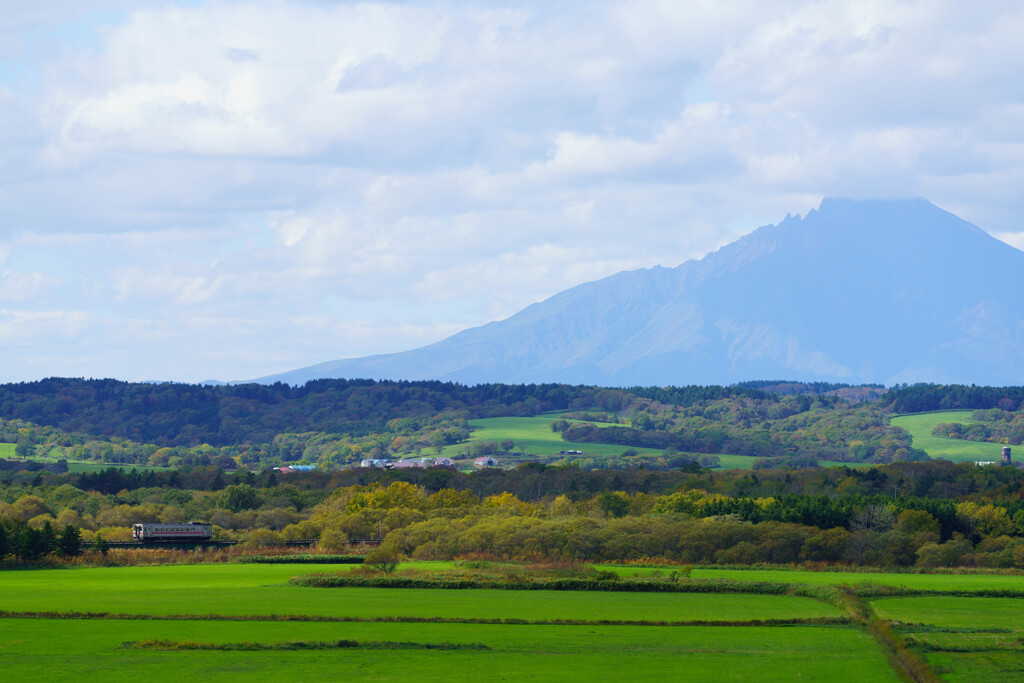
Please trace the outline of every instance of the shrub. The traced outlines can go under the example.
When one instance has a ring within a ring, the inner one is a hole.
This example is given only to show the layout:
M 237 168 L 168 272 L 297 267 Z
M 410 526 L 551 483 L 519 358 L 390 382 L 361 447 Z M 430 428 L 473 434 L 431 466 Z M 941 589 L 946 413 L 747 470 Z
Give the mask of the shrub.
M 317 546 L 320 549 L 335 552 L 343 550 L 349 546 L 349 537 L 345 532 L 338 529 L 331 528 L 327 528 L 320 534 Z

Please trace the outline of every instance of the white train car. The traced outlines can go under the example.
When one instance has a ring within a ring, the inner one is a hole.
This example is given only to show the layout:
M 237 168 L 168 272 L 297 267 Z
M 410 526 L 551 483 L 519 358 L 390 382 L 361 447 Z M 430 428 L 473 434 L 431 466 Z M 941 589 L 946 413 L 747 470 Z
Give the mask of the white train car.
M 133 528 L 133 539 L 144 543 L 153 542 L 176 541 L 197 541 L 210 540 L 212 536 L 212 525 L 199 522 L 190 522 L 186 523 L 168 524 L 142 523 L 135 524 Z

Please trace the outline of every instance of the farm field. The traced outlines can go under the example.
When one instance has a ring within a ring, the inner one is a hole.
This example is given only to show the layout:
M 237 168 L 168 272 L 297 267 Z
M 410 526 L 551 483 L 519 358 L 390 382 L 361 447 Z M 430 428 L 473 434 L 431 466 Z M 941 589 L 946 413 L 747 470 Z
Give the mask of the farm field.
M 596 678 L 614 670 L 628 679 L 711 680 L 728 668 L 732 680 L 765 680 L 766 675 L 787 680 L 833 681 L 838 662 L 847 680 L 880 681 L 899 680 L 870 636 L 853 625 L 735 626 L 545 625 L 446 623 L 391 623 L 213 620 L 200 617 L 179 620 L 96 618 L 0 618 L 0 646 L 5 680 L 51 679 L 58 670 L 62 677 L 95 680 L 208 678 L 215 681 L 247 675 L 260 680 L 336 680 L 341 669 L 348 678 L 411 680 L 486 680 L 527 677 L 542 680 Z M 375 617 L 519 618 L 523 619 L 710 620 L 742 621 L 751 619 L 837 617 L 840 611 L 828 604 L 803 597 L 729 594 L 673 594 L 478 590 L 342 589 L 306 589 L 283 585 L 290 576 L 334 567 L 247 564 L 16 571 L 0 573 L 3 609 L 14 611 L 101 611 L 162 616 L 173 614 L 294 614 Z M 332 642 L 343 639 L 367 643 L 380 642 L 482 645 L 489 649 L 319 649 L 260 651 L 125 648 L 127 642 L 152 640 L 214 644 L 260 643 L 267 646 L 295 641 Z
M 69 473 L 91 472 L 97 472 L 112 467 L 117 469 L 126 470 L 136 469 L 140 471 L 152 470 L 157 471 L 171 470 L 175 468 L 144 465 L 100 463 L 84 461 L 68 460 Z M 0 443 L 0 459 L 33 461 L 42 462 L 56 462 L 62 457 L 62 453 L 56 448 L 50 451 L 48 455 L 25 459 L 15 456 L 15 443 Z
M 851 627 L 685 627 L 539 626 L 457 624 L 355 624 L 171 621 L 5 619 L 0 620 L 0 647 L 3 653 L 5 680 L 47 680 L 58 670 L 62 676 L 108 680 L 172 678 L 235 679 L 246 675 L 258 680 L 337 680 L 343 670 L 345 678 L 401 680 L 483 680 L 533 678 L 544 680 L 597 679 L 615 670 L 618 677 L 634 680 L 712 680 L 728 669 L 730 680 L 835 680 L 836 666 L 842 667 L 845 681 L 898 680 L 869 636 Z M 348 649 L 263 652 L 215 651 L 156 651 L 124 649 L 122 643 L 149 639 L 219 643 L 353 640 L 486 645 L 489 650 L 398 650 Z
M 694 568 L 692 578 L 720 578 L 755 581 L 768 581 L 814 585 L 849 585 L 870 584 L 905 587 L 917 590 L 940 591 L 1017 590 L 1024 591 L 1024 575 L 968 574 L 933 574 L 842 572 L 814 572 L 794 570 L 726 569 L 710 569 Z
M 911 624 L 921 623 L 944 628 L 992 629 L 1000 628 L 1024 631 L 1024 599 L 984 597 L 911 596 L 907 597 L 874 599 L 873 603 L 880 616 L 895 621 Z
M 620 455 L 629 446 L 611 444 L 575 443 L 562 440 L 559 434 L 551 431 L 550 423 L 559 417 L 556 413 L 532 417 L 509 417 L 474 419 L 468 420 L 472 431 L 469 441 L 460 444 L 446 447 L 446 454 L 460 452 L 468 445 L 486 441 L 494 441 L 499 442 L 504 439 L 513 439 L 516 451 L 523 451 L 529 455 L 557 456 L 561 450 L 579 450 L 586 454 L 597 455 Z M 636 450 L 650 454 L 659 452 L 651 448 L 644 451 Z
M 971 422 L 970 417 L 973 411 L 967 410 L 954 410 L 891 417 L 891 424 L 906 429 L 913 437 L 912 446 L 925 450 L 929 456 L 959 462 L 999 461 L 1001 445 L 997 444 L 945 438 L 933 435 L 932 430 L 936 424 L 954 422 Z
M 158 615 L 193 614 L 290 614 L 340 616 L 389 616 L 548 619 L 679 620 L 733 620 L 832 617 L 840 614 L 830 605 L 807 598 L 791 596 L 671 593 L 605 593 L 597 605 L 591 593 L 564 591 L 521 592 L 496 590 L 444 591 L 425 589 L 350 588 L 334 590 L 286 586 L 289 577 L 315 572 L 352 569 L 352 565 L 323 566 L 297 565 L 234 565 L 213 564 L 167 566 L 0 572 L 0 608 L 13 611 L 79 611 Z M 180 588 L 189 585 L 190 602 L 182 602 Z
M 550 424 L 560 414 L 549 414 L 535 417 L 509 417 L 474 419 L 468 421 L 473 430 L 468 441 L 445 447 L 443 454 L 450 457 L 463 453 L 467 445 L 488 441 L 500 442 L 505 439 L 513 439 L 516 451 L 524 450 L 528 455 L 541 456 L 558 456 L 561 450 L 580 450 L 584 455 L 609 456 L 618 456 L 631 447 L 619 444 L 580 443 L 563 441 L 559 434 L 551 431 Z M 721 468 L 752 470 L 756 457 L 731 454 L 716 454 L 720 461 Z M 855 467 L 866 467 L 871 465 L 826 461 L 820 461 L 822 467 L 850 466 Z M 639 454 L 654 455 L 661 454 L 658 449 L 635 448 Z M 499 455 L 499 460 L 515 461 L 512 457 Z M 600 428 L 614 425 L 593 423 Z M 705 454 L 694 454 L 699 457 Z
M 914 596 L 873 600 L 872 604 L 879 615 L 896 623 L 898 629 L 912 646 L 919 651 L 935 672 L 947 681 L 1018 681 L 1024 679 L 1024 598 Z
M 557 456 L 561 450 L 579 450 L 585 455 L 610 456 L 621 455 L 629 446 L 618 444 L 578 443 L 563 441 L 559 434 L 551 431 L 549 423 L 558 418 L 558 413 L 532 417 L 509 417 L 474 419 L 468 421 L 473 430 L 468 441 L 460 444 L 445 447 L 444 454 L 450 456 L 463 452 L 466 446 L 485 441 L 499 442 L 505 439 L 513 439 L 516 451 L 524 450 L 528 455 Z M 738 455 L 720 454 L 721 467 L 726 468 L 752 469 L 756 458 Z M 661 452 L 657 449 L 635 448 L 639 454 L 656 455 Z M 599 427 L 612 426 L 599 423 L 594 423 Z
M 208 678 L 214 681 L 247 676 L 260 680 L 335 680 L 343 669 L 347 678 L 400 680 L 569 679 L 605 677 L 610 670 L 627 679 L 720 680 L 727 669 L 729 680 L 887 681 L 900 679 L 875 638 L 855 621 L 831 624 L 807 620 L 843 618 L 844 612 L 824 601 L 801 596 L 742 593 L 675 593 L 364 588 L 305 588 L 286 584 L 295 575 L 335 570 L 350 571 L 354 565 L 266 564 L 198 564 L 137 567 L 7 571 L 0 573 L 0 650 L 5 680 L 38 680 L 60 675 L 95 680 Z M 921 595 L 868 600 L 879 618 L 889 622 L 944 680 L 1019 680 L 1023 667 L 1024 599 Z M 818 572 L 776 569 L 720 569 L 695 567 L 694 579 L 719 578 L 822 586 L 866 583 L 967 593 L 973 590 L 1022 589 L 1024 576 Z M 599 621 L 717 621 L 736 625 L 679 625 L 605 624 Z M 469 622 L 492 619 L 593 621 L 586 624 L 494 624 Z M 626 576 L 673 569 L 596 564 Z M 410 562 L 401 566 L 422 570 L 450 568 L 451 562 Z M 752 620 L 806 620 L 791 625 L 755 624 Z M 332 645 L 340 640 L 351 641 L 346 648 Z M 409 621 L 438 618 L 451 622 Z

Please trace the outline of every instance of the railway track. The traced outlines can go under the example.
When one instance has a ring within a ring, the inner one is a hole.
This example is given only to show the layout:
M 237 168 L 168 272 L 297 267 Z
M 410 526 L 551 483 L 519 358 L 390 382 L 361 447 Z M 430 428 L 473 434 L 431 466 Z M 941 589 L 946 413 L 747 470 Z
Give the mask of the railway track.
M 185 540 L 143 542 L 135 541 L 107 541 L 107 547 L 112 548 L 165 548 L 228 547 L 242 543 L 242 541 L 216 540 Z M 302 547 L 308 547 L 317 545 L 318 539 L 292 539 L 284 542 L 283 546 Z M 351 545 L 366 545 L 375 546 L 380 545 L 381 539 L 366 538 L 368 539 L 350 539 Z M 87 548 L 94 546 L 96 541 L 82 541 L 81 546 Z

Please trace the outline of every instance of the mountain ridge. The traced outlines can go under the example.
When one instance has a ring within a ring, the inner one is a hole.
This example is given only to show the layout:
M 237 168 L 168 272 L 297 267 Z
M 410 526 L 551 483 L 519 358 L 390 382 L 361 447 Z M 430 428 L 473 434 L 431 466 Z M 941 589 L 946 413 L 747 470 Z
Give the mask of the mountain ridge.
M 1024 254 L 925 200 L 853 200 L 828 198 L 805 216 L 788 216 L 777 224 L 763 226 L 707 255 L 671 268 L 660 267 L 625 271 L 560 292 L 503 320 L 465 330 L 433 344 L 406 352 L 327 362 L 255 380 L 299 383 L 322 377 L 453 380 L 465 383 L 500 382 L 562 382 L 613 386 L 724 383 L 784 376 L 810 381 L 883 382 L 923 381 L 985 383 L 1024 382 L 1024 305 L 1013 296 L 1024 289 Z

